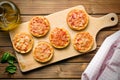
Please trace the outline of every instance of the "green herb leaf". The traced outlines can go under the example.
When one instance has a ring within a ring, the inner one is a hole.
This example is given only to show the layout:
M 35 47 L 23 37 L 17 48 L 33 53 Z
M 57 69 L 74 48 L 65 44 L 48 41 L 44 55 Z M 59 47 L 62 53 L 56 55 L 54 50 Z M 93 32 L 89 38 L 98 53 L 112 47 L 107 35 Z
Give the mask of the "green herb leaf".
M 8 52 L 5 52 L 2 57 L 1 62 L 2 63 L 8 62 L 9 64 L 13 64 L 16 59 L 15 58 L 15 57 Z
M 6 68 L 6 72 L 9 72 L 11 74 L 15 73 L 17 69 L 15 65 L 12 64 L 12 65 L 7 66 Z
M 5 52 L 2 57 L 1 62 L 2 63 L 8 62 L 7 61 L 10 56 L 11 55 L 7 52 Z
M 6 72 L 10 72 L 8 73 L 12 74 L 16 72 L 16 65 L 15 67 L 14 62 L 16 59 L 11 53 L 7 52 L 5 52 L 2 57 L 1 62 L 2 63 L 8 62 L 9 64 L 10 65 L 6 67 Z
M 15 59 L 16 61 L 15 57 L 10 55 L 7 61 L 8 61 L 9 64 L 14 64 Z

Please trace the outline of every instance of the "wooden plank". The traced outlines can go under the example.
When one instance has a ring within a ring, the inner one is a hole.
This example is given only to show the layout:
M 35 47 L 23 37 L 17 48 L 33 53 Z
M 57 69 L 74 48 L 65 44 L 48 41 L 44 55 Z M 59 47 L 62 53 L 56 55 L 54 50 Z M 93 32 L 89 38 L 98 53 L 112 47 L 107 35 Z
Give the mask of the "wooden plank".
M 33 78 L 31 79 L 36 78 L 42 78 L 40 79 L 44 78 L 48 79 L 46 78 L 81 78 L 81 75 L 82 73 L 86 68 L 88 64 L 89 63 L 59 63 L 52 65 L 47 66 L 43 68 L 39 68 L 35 70 L 25 73 L 22 73 L 19 69 L 18 65 L 16 63 L 17 69 L 17 70 L 15 74 L 11 75 L 5 72 L 4 73 L 6 66 L 9 64 L 1 64 L 0 62 L 0 70 L 1 70 L 0 74 L 0 78 L 15 78 L 13 79 L 17 78 L 21 78 L 19 79 L 24 78 L 28 78 L 26 79 Z
M 100 4 L 94 4 L 93 6 L 92 4 L 91 11 L 92 9 L 92 14 L 100 14 L 113 13 L 118 13 L 119 15 L 120 11 L 120 4 L 114 4 L 108 5 L 104 4 L 98 5 Z
M 0 61 L 2 56 L 5 52 L 8 52 L 15 56 L 16 58 L 14 50 L 12 47 L 0 47 Z
M 115 0 L 111 0 L 107 1 L 108 0 L 102 1 L 100 1 L 96 0 L 98 1 L 91 0 L 83 1 L 85 0 L 78 1 L 80 0 L 61 0 L 58 2 L 54 0 L 48 1 L 50 0 L 43 1 L 45 0 L 34 0 L 36 1 L 30 0 L 22 0 L 18 1 L 16 0 L 12 0 L 19 8 L 21 12 L 21 14 L 49 14 L 65 9 L 75 6 L 79 5 L 83 5 L 86 9 L 87 12 L 93 14 L 103 14 L 111 12 L 119 13 L 120 11 L 120 2 L 119 0 L 113 1 Z M 27 3 L 29 2 L 29 4 L 25 4 Z
M 22 1 L 24 0 L 19 1 L 13 0 L 11 1 L 15 2 L 18 7 L 19 7 L 22 14 L 48 14 L 52 13 L 65 9 L 78 5 L 79 3 L 84 4 L 87 2 L 87 4 L 89 4 L 89 2 L 82 0 L 84 1 L 75 1 L 61 0 L 58 2 L 54 0 L 48 1 L 50 0 L 43 1 L 45 0 L 34 0 L 36 1 L 29 0 L 29 4 L 23 5 L 26 3 L 28 3 L 28 0 L 26 0 Z M 90 6 L 89 5 L 84 5 L 89 8 L 87 10 L 91 10 L 89 9 Z
M 97 36 L 96 39 L 97 43 L 97 47 L 98 45 L 100 48 L 100 46 L 107 37 L 116 32 L 117 31 L 100 31 Z
M 10 41 L 10 37 L 8 32 L 6 32 L 0 31 L 0 46 L 11 46 L 12 45 Z
M 28 78 L 26 79 L 31 78 L 40 78 L 40 79 L 44 78 L 48 79 L 46 78 L 81 78 L 81 75 L 83 71 L 84 71 L 88 64 L 86 63 L 62 63 L 64 64 L 60 63 L 62 64 L 58 63 L 60 64 L 56 64 L 45 67 L 40 69 L 41 68 L 31 71 L 32 72 L 22 73 L 18 70 L 16 73 L 17 74 L 12 75 L 11 78 Z
M 47 0 L 43 1 L 45 0 L 34 0 L 36 1 L 30 0 L 19 0 L 21 1 L 14 0 L 10 0 L 16 3 L 17 4 L 21 3 L 32 2 L 37 4 L 38 3 L 45 4 L 43 3 L 49 4 L 59 4 L 64 3 L 62 4 L 66 4 L 70 3 L 68 4 L 72 3 L 70 4 L 75 3 L 73 4 L 77 3 L 75 4 L 79 3 L 84 4 L 97 4 L 97 3 L 102 4 L 119 4 L 120 3 L 119 0 L 108 0 L 110 1 L 106 0 L 95 0 L 97 1 L 93 0 L 60 0 L 59 3 L 55 1 L 57 0 L 50 0 L 52 1 Z M 93 2 L 94 3 L 92 3 L 92 2 Z M 25 6 L 25 5 L 24 4 L 24 6 Z
M 48 78 L 50 79 L 40 79 L 42 78 L 36 79 L 37 78 L 31 79 L 17 79 L 11 78 L 13 79 L 0 79 L 1 80 L 82 80 L 80 78 L 76 79 L 72 78 L 64 79 L 59 78 L 61 79 Z

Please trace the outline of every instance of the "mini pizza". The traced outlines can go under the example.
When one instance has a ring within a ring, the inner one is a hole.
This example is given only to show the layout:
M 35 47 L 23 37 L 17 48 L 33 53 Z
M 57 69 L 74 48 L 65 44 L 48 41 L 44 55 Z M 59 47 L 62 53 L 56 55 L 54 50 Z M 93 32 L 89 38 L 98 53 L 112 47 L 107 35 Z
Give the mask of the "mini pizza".
M 48 19 L 42 16 L 36 16 L 32 18 L 29 23 L 29 30 L 30 32 L 33 36 L 38 37 L 45 36 L 49 30 L 50 29 L 50 25 L 48 20 L 46 20 Z
M 87 32 L 80 32 L 78 33 L 77 33 L 74 39 L 73 44 L 74 48 L 78 51 L 81 52 L 85 53 L 83 52 L 88 52 L 92 47 L 94 43 L 94 40 L 92 36 Z
M 37 46 L 35 48 L 33 52 L 33 56 L 36 61 L 43 63 L 50 61 L 53 56 L 54 52 L 53 48 L 52 47 L 49 43 L 41 41 L 42 42 L 39 42 Z
M 32 49 L 33 45 L 33 41 L 34 41 L 32 37 L 32 36 L 29 35 L 29 34 L 21 32 L 21 33 L 16 34 L 14 37 L 12 43 L 13 41 L 13 46 L 16 51 L 22 53 L 26 53 L 30 51 Z
M 67 45 L 68 47 L 68 45 L 70 42 L 70 36 L 68 32 L 68 31 L 63 28 L 60 28 L 56 27 L 50 34 L 49 39 L 52 45 L 56 48 L 65 48 Z
M 88 23 L 88 18 L 87 13 L 83 10 L 78 9 L 74 9 L 72 10 L 68 13 L 67 18 L 66 20 L 69 27 L 74 30 L 81 30 L 85 29 Z

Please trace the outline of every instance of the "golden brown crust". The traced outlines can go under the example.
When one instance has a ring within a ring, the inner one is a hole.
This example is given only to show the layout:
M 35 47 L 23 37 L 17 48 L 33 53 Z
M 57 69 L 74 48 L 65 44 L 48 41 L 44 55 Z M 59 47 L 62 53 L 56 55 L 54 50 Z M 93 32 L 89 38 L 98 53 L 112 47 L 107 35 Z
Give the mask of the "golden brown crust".
M 37 46 L 35 48 L 33 52 L 33 56 L 36 61 L 43 63 L 50 61 L 52 59 L 54 52 L 54 50 L 50 44 L 46 42 L 42 41 L 40 42 L 39 42 Z
M 68 32 L 68 31 L 63 28 L 59 28 L 57 27 L 50 33 L 49 38 L 51 45 L 52 45 L 56 48 L 64 48 L 68 46 L 70 42 L 70 36 Z
M 87 13 L 83 10 L 78 9 L 74 9 L 72 10 L 68 13 L 67 18 L 66 20 L 69 27 L 74 30 L 81 30 L 85 29 L 88 24 L 88 17 Z
M 31 36 L 28 34 L 24 32 L 23 32 L 16 34 L 13 38 L 12 43 L 13 41 L 13 46 L 16 51 L 20 53 L 24 53 L 23 54 L 28 52 L 32 49 L 34 41 L 32 37 L 33 36 Z
M 40 37 L 45 36 L 48 32 L 50 28 L 50 25 L 48 20 L 46 20 L 48 19 L 42 16 L 36 16 L 32 18 L 29 23 L 29 30 L 32 35 L 36 37 Z
M 74 39 L 73 44 L 74 48 L 78 51 L 81 52 L 85 53 L 83 52 L 87 52 L 93 47 L 94 41 L 93 37 L 87 32 L 81 32 L 77 33 Z

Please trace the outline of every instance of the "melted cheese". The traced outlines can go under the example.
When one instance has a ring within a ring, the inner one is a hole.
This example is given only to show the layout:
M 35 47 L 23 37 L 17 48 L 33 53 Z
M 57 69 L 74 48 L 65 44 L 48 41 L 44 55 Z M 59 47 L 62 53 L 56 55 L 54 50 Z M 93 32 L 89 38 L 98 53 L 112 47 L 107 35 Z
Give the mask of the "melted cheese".
M 61 28 L 56 28 L 51 32 L 50 37 L 50 41 L 54 46 L 55 47 L 63 47 L 61 48 L 67 47 L 65 46 L 69 43 L 70 37 L 67 31 Z
M 67 20 L 68 25 L 73 29 L 78 30 L 80 30 L 86 27 L 86 24 L 88 23 L 87 16 L 87 15 L 83 10 L 75 9 L 73 10 L 68 13 Z
M 39 42 L 39 43 L 35 48 L 34 53 L 34 57 L 37 61 L 41 62 L 45 62 L 49 61 L 52 57 L 53 53 L 53 49 L 48 43 L 44 42 Z
M 87 32 L 82 32 L 78 33 L 75 37 L 74 41 L 74 45 L 75 49 L 81 52 L 86 52 L 91 49 L 91 48 L 93 44 L 93 37 Z
M 32 40 L 33 42 L 32 37 L 29 36 L 31 35 L 24 33 L 20 33 L 16 35 L 15 36 L 13 40 L 13 44 L 15 49 L 19 52 L 23 51 L 22 52 L 24 53 L 28 51 L 32 46 L 33 43 Z
M 29 27 L 31 34 L 37 37 L 39 37 L 43 36 L 48 32 L 49 28 L 49 24 L 48 20 L 44 17 L 40 16 L 38 17 L 37 15 L 36 17 L 32 17 L 34 18 L 30 21 L 29 26 Z

